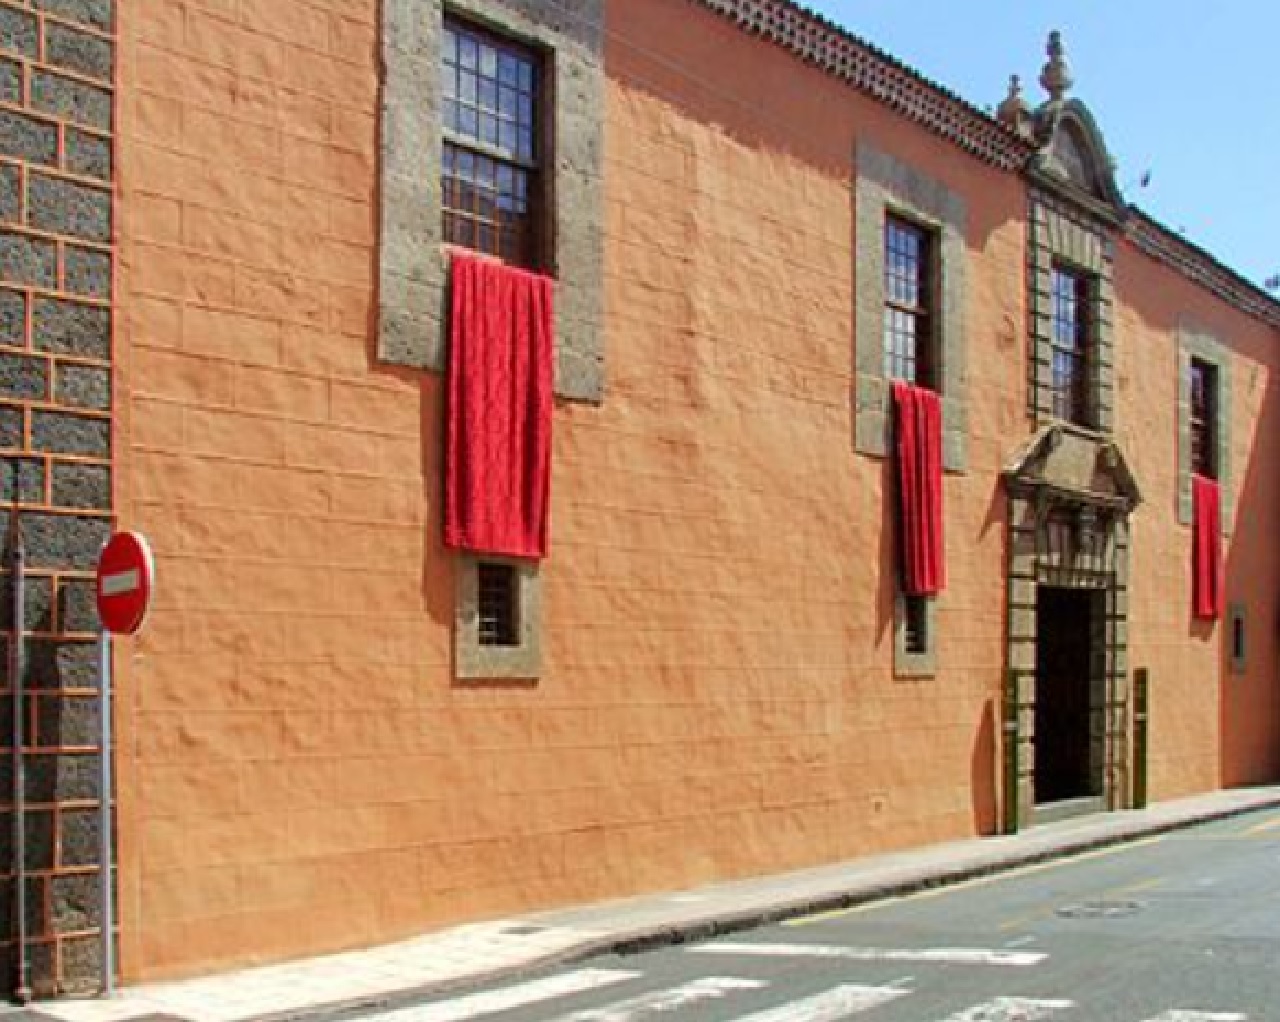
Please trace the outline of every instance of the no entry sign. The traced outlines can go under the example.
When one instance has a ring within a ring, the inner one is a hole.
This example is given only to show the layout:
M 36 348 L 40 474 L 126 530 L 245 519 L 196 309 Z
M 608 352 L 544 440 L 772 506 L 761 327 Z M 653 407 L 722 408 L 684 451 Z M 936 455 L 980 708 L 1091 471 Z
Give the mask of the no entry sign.
M 114 534 L 102 550 L 98 565 L 96 592 L 98 613 L 104 629 L 112 633 L 132 634 L 139 630 L 150 604 L 154 575 L 154 566 L 149 544 L 141 534 L 130 532 Z

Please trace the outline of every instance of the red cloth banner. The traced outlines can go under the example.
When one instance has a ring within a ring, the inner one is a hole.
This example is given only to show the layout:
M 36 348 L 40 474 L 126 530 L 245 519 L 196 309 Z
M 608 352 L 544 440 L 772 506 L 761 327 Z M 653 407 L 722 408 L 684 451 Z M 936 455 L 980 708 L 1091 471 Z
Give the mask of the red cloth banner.
M 451 348 L 449 361 L 446 440 L 444 541 L 447 546 L 476 552 L 527 558 L 546 556 L 553 396 L 553 283 L 549 278 L 462 253 L 452 254 Z
M 893 385 L 896 425 L 900 549 L 903 557 L 903 587 L 909 595 L 934 595 L 946 587 L 942 499 L 942 418 L 940 396 L 928 389 L 896 380 Z
M 1217 481 L 1198 475 L 1192 475 L 1193 516 L 1193 602 L 1195 618 L 1213 620 L 1221 617 L 1225 604 L 1221 531 L 1220 485 Z

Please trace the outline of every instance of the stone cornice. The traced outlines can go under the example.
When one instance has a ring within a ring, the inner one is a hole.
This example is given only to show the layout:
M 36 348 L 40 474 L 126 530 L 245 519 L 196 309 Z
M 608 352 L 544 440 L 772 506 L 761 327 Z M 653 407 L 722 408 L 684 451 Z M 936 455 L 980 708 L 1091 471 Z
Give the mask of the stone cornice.
M 1169 229 L 1136 207 L 1130 206 L 1131 214 L 1126 225 L 1126 236 L 1139 250 L 1208 290 L 1232 306 L 1275 327 L 1280 328 L 1280 302 L 1199 247 Z

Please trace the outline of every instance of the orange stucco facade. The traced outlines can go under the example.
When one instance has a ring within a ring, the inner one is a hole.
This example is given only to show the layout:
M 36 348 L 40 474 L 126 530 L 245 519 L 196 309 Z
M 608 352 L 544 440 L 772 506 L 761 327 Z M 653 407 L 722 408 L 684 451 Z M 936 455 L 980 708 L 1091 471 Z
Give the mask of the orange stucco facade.
M 134 982 L 391 940 L 458 921 L 798 867 L 995 831 L 1001 826 L 1000 713 L 1006 663 L 1007 506 L 999 474 L 1030 429 L 1027 412 L 1027 183 L 691 0 L 612 0 L 606 5 L 604 197 L 605 396 L 600 403 L 558 402 L 554 418 L 550 556 L 541 568 L 543 665 L 537 681 L 456 681 L 452 665 L 456 560 L 441 538 L 442 377 L 377 359 L 379 7 L 375 0 L 280 0 L 254 5 L 204 0 L 134 0 L 120 4 L 115 489 L 118 521 L 151 537 L 160 581 L 146 630 L 117 649 L 121 972 Z M 1129 663 L 1152 671 L 1150 790 L 1155 800 L 1276 777 L 1280 769 L 1276 644 L 1280 470 L 1266 438 L 1278 435 L 1280 331 L 1120 238 L 1115 255 L 1115 438 L 1143 491 L 1132 521 Z M 855 150 L 867 139 L 967 201 L 967 469 L 944 478 L 949 585 L 938 604 L 938 666 L 930 677 L 895 676 L 892 463 L 856 451 L 854 401 L 856 335 Z M 1184 315 L 1206 325 L 1230 347 L 1234 528 L 1226 542 L 1228 600 L 1247 604 L 1251 631 L 1246 669 L 1230 673 L 1225 625 L 1191 619 L 1190 529 L 1177 521 L 1177 326 Z

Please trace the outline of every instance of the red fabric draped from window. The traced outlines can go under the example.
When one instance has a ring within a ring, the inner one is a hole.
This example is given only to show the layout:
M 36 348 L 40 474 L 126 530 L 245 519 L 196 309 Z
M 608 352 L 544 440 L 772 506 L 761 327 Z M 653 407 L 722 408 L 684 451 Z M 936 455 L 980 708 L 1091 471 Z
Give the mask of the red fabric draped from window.
M 1192 479 L 1193 513 L 1193 601 L 1195 618 L 1210 620 L 1217 619 L 1222 615 L 1225 603 L 1221 534 L 1220 486 L 1217 481 L 1195 474 Z
M 547 277 L 455 252 L 452 257 L 451 346 L 448 370 L 444 538 L 447 546 L 482 553 L 537 559 L 546 556 L 553 396 L 553 283 Z
M 903 561 L 902 568 L 903 588 L 908 595 L 935 595 L 946 586 L 942 500 L 942 438 L 941 405 L 939 396 L 931 390 L 895 380 L 893 390 L 896 415 L 896 455 L 898 479 L 899 535 Z

